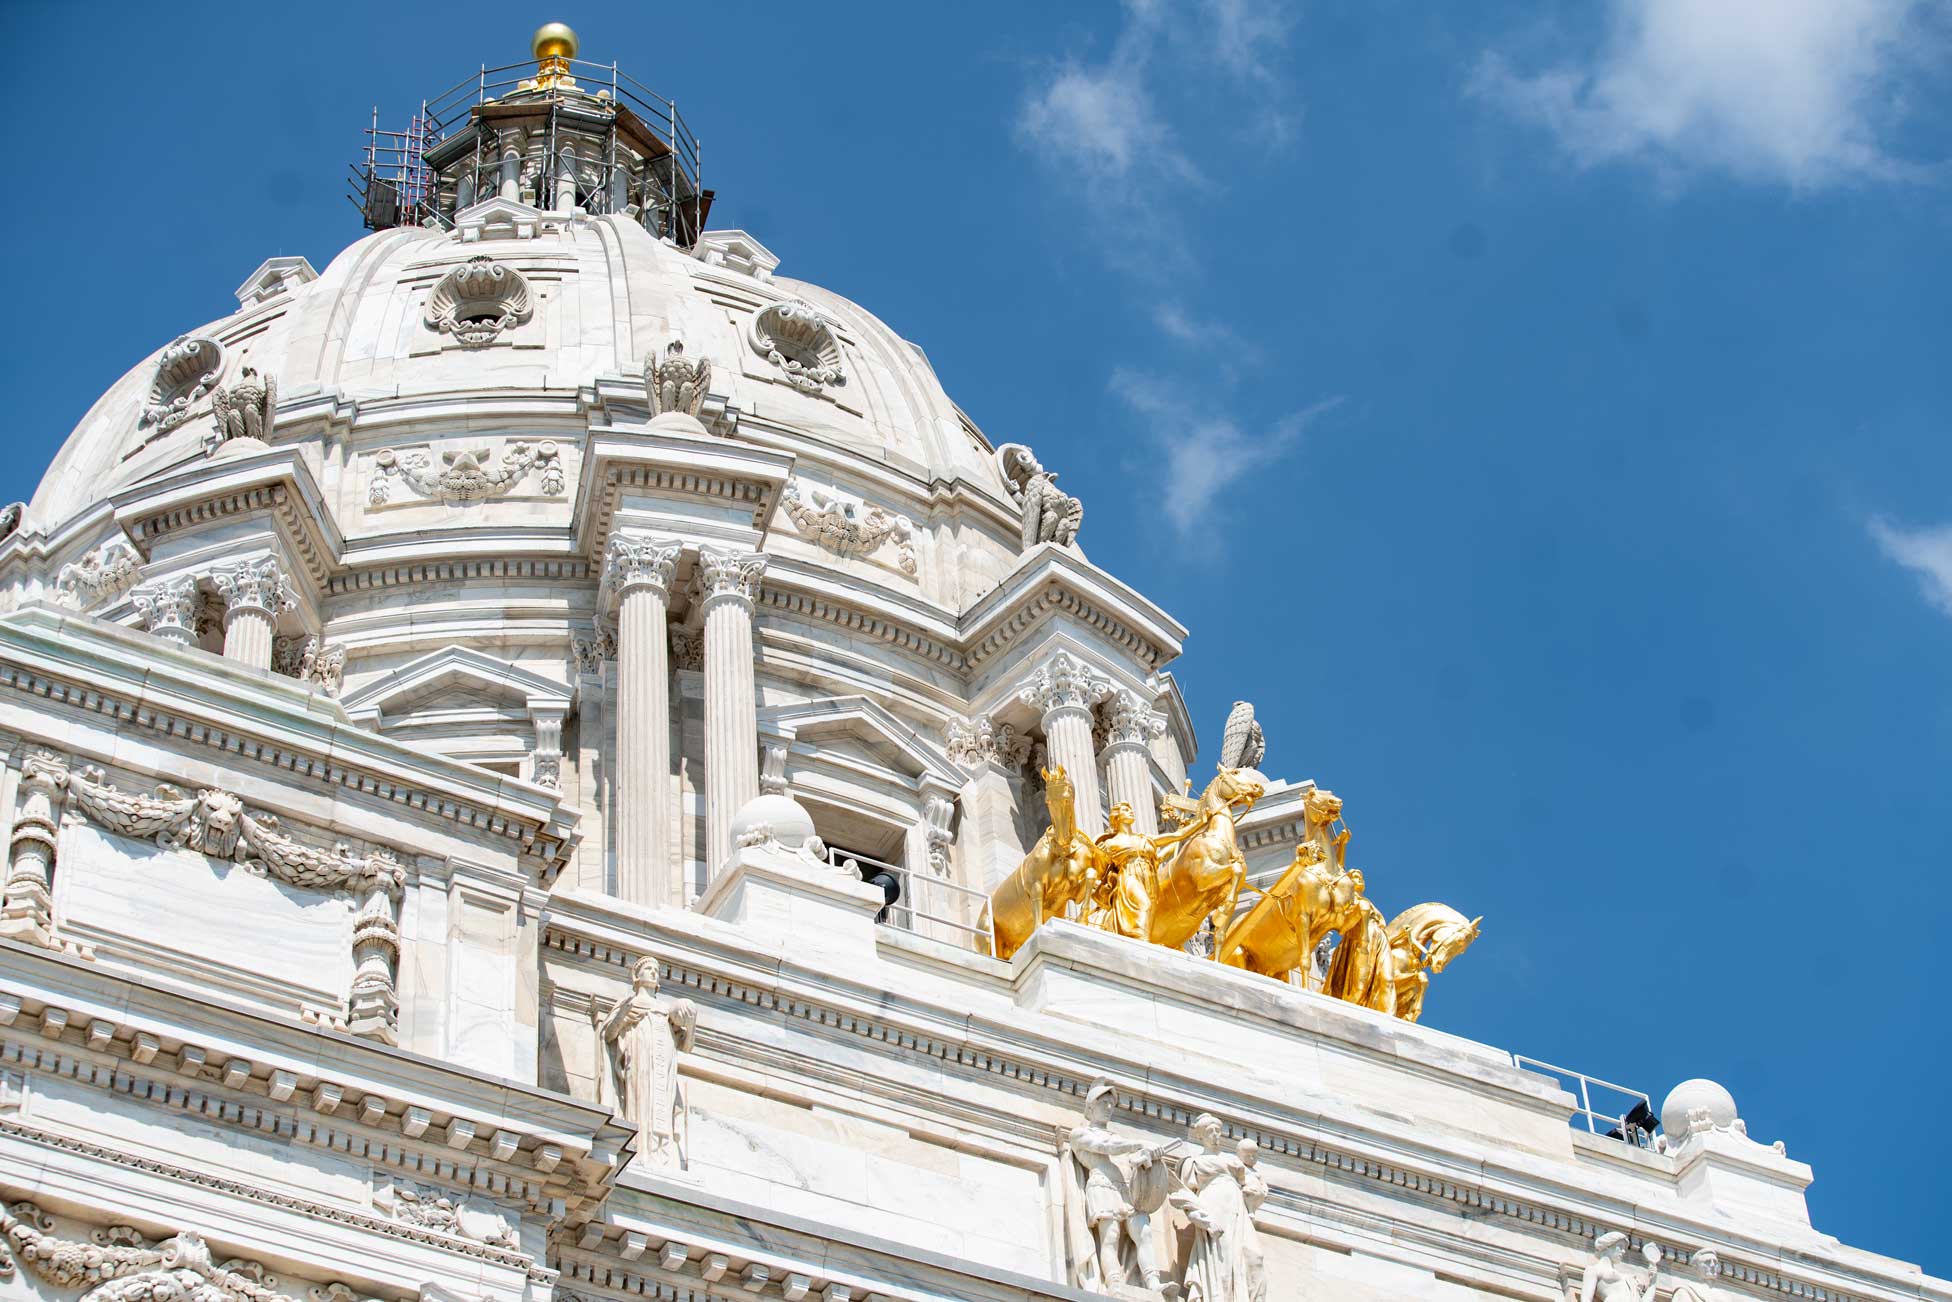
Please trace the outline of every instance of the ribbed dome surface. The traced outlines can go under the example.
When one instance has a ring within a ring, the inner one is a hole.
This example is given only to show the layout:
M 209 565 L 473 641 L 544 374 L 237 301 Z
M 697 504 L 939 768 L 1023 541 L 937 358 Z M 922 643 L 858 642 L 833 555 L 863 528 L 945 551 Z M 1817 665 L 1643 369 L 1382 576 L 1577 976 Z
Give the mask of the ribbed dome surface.
M 372 234 L 347 247 L 317 278 L 206 324 L 185 323 L 185 338 L 215 342 L 220 357 L 205 389 L 235 383 L 246 365 L 274 378 L 282 404 L 313 396 L 347 402 L 446 394 L 466 397 L 587 391 L 601 378 L 635 380 L 647 359 L 674 338 L 714 366 L 711 388 L 748 418 L 791 430 L 926 481 L 964 479 L 1001 497 L 1005 490 L 991 454 L 962 421 L 921 352 L 851 301 L 811 285 L 706 264 L 621 218 L 597 217 L 545 228 L 530 237 L 462 240 L 452 233 L 408 227 Z M 143 412 L 166 405 L 189 365 L 165 357 L 172 341 L 164 340 L 93 405 L 56 457 L 27 511 L 29 527 L 52 529 L 116 490 L 198 456 L 211 425 L 209 392 L 192 390 L 170 429 Z M 533 294 L 526 319 L 510 323 L 500 347 L 455 347 L 429 324 L 428 314 L 453 296 L 440 293 L 444 276 L 483 257 L 519 273 Z M 815 392 L 798 387 L 755 343 L 753 323 L 768 306 L 808 303 L 832 325 L 844 378 Z

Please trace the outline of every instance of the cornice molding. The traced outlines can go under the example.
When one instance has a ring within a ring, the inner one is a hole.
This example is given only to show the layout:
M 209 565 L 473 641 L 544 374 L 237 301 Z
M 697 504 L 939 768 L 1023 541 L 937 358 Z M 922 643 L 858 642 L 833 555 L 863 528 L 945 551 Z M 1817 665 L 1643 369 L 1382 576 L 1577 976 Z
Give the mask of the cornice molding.
M 720 438 L 683 435 L 660 429 L 632 430 L 593 425 L 583 450 L 583 466 L 574 507 L 575 529 L 574 552 L 590 558 L 603 556 L 623 496 L 632 489 L 706 499 L 722 510 L 729 507 L 749 514 L 749 525 L 763 538 L 793 464 L 793 459 Z
M 112 495 L 115 518 L 145 557 L 151 554 L 158 540 L 168 535 L 242 515 L 264 512 L 272 517 L 291 550 L 293 562 L 304 569 L 316 587 L 322 587 L 339 564 L 345 542 L 299 448 L 284 446 L 254 454 L 215 461 L 199 459 Z
M 1120 1082 L 1119 1108 L 1149 1127 L 1183 1131 L 1201 1111 L 1226 1118 L 1229 1138 L 1250 1138 L 1267 1152 L 1394 1198 L 1412 1194 L 1428 1203 L 1455 1206 L 1470 1219 L 1498 1218 L 1557 1236 L 1570 1255 L 1586 1250 L 1596 1232 L 1628 1225 L 1678 1260 L 1700 1246 L 1714 1246 L 1724 1261 L 1723 1277 L 1775 1294 L 1840 1302 L 1875 1302 L 1901 1283 L 1863 1275 L 1865 1292 L 1845 1280 L 1855 1272 L 1841 1265 L 1828 1272 L 1783 1270 L 1779 1249 L 1767 1238 L 1746 1236 L 1719 1221 L 1677 1214 L 1560 1184 L 1543 1172 L 1463 1154 L 1451 1158 L 1425 1142 L 1401 1143 L 1352 1121 L 1295 1112 L 1283 1105 L 1201 1094 L 1196 1076 L 1177 1078 L 1146 1062 L 1112 1066 L 1074 1043 L 1031 1039 L 1021 1028 L 987 1024 L 985 1016 L 965 1012 L 932 1024 L 923 1009 L 864 989 L 849 999 L 848 982 L 831 972 L 795 971 L 792 964 L 749 962 L 704 934 L 681 935 L 639 922 L 633 935 L 601 918 L 609 903 L 573 893 L 554 897 L 544 920 L 543 946 L 612 972 L 612 980 L 653 949 L 663 962 L 664 987 L 704 1004 L 739 1004 L 870 1045 L 881 1053 L 930 1059 L 932 1071 L 950 1068 L 1002 1078 L 1079 1106 L 1092 1080 L 1108 1072 Z M 1469 1258 L 1479 1250 L 1463 1232 L 1443 1243 L 1440 1251 Z M 738 1061 L 733 1036 L 726 1035 L 726 1058 Z M 1014 966 L 1003 982 L 1024 979 Z M 1428 1071 L 1405 1059 L 1403 1070 Z M 1143 1090 L 1124 1083 L 1146 1080 Z
M 1129 654 L 1146 676 L 1178 656 L 1187 630 L 1169 615 L 1123 583 L 1066 548 L 1045 543 L 1025 553 L 1017 569 L 966 613 L 960 627 L 972 670 L 980 668 L 1009 649 L 1037 626 L 1059 615 L 1067 616 Z
M 90 964 L 0 940 L 0 1061 L 22 1070 L 64 1079 L 218 1124 L 373 1162 L 381 1167 L 517 1201 L 546 1216 L 558 1200 L 573 1209 L 601 1202 L 635 1132 L 599 1107 L 365 1040 L 210 1003 L 103 971 Z
M 43 701 L 110 717 L 122 729 L 143 729 L 179 744 L 193 743 L 280 771 L 280 781 L 299 776 L 336 785 L 513 842 L 517 852 L 540 860 L 545 879 L 569 861 L 581 814 L 552 789 L 478 769 L 355 727 L 338 703 L 293 680 L 262 674 L 205 653 L 169 647 L 151 636 L 99 621 L 32 606 L 0 618 L 0 687 L 31 699 L 30 709 L 44 710 Z M 79 744 L 70 748 L 80 760 L 108 762 Z

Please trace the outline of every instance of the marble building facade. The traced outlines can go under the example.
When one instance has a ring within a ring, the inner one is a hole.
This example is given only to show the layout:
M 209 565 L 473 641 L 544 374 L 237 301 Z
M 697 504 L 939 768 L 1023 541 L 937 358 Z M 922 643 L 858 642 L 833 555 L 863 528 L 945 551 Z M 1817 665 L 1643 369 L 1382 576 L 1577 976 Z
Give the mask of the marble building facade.
M 237 311 L 164 342 L 89 409 L 32 497 L 0 521 L 0 804 L 8 830 L 0 962 L 0 1300 L 192 1292 L 202 1299 L 814 1299 L 1250 1298 L 1947 1299 L 1952 1285 L 1813 1228 L 1794 1150 L 1750 1137 L 1725 1091 L 1693 1081 L 1670 1096 L 1652 1146 L 1571 1127 L 1572 1096 L 1499 1050 L 1216 962 L 1058 918 L 994 958 L 987 901 L 1045 829 L 1044 771 L 1074 775 L 1079 827 L 1095 835 L 1119 802 L 1156 833 L 1161 799 L 1197 785 L 1195 732 L 1173 671 L 1188 630 L 1082 550 L 1094 523 L 1023 443 L 991 441 L 944 392 L 922 351 L 838 293 L 789 279 L 757 238 L 733 229 L 665 239 L 532 138 L 496 151 L 497 185 L 456 184 L 444 221 L 372 232 L 316 272 L 303 258 L 269 259 L 237 289 Z M 1311 833 L 1311 780 L 1275 778 L 1239 826 L 1250 888 L 1267 886 Z M 1119 1211 L 1109 1278 L 1089 1171 L 1094 1145 L 1154 1161 L 1178 1185 L 1141 1221 Z M 1201 1179 L 1235 1180 L 1247 1207 L 1226 1235 L 1202 1228 Z

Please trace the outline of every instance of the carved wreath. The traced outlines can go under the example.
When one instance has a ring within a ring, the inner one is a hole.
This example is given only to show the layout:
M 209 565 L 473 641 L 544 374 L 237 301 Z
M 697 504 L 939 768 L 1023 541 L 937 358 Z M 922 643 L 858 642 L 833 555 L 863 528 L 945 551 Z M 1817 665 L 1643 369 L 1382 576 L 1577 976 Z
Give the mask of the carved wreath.
M 138 427 L 156 426 L 160 434 L 174 428 L 189 417 L 192 405 L 210 391 L 223 367 L 224 351 L 221 344 L 212 339 L 180 336 L 163 350 L 144 405 L 138 419 Z
M 364 894 L 379 890 L 396 899 L 404 888 L 405 871 L 389 851 L 377 850 L 360 857 L 342 842 L 328 851 L 302 844 L 280 831 L 275 816 L 246 810 L 238 796 L 214 788 L 191 794 L 164 783 L 151 795 L 125 792 L 108 783 L 99 767 L 72 768 L 56 755 L 38 752 L 27 759 L 23 774 L 65 793 L 69 802 L 91 819 L 115 834 L 154 841 L 165 850 L 186 849 L 238 863 L 253 873 L 268 876 L 296 887 L 324 891 L 344 890 Z
M 492 343 L 503 332 L 530 319 L 534 301 L 528 282 L 520 273 L 479 254 L 444 274 L 430 294 L 425 309 L 426 324 L 440 333 L 453 335 L 463 346 L 478 347 Z
M 769 305 L 754 316 L 751 338 L 754 348 L 781 370 L 787 381 L 803 391 L 816 393 L 846 381 L 838 339 L 830 322 L 818 309 L 803 301 L 794 300 Z

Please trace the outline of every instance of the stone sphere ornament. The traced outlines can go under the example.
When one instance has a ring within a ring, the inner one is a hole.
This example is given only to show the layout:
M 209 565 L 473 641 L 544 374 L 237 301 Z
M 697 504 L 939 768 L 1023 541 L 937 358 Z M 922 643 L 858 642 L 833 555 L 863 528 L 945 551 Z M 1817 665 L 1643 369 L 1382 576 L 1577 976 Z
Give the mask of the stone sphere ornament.
M 1675 1141 L 1688 1133 L 1691 1114 L 1705 1109 L 1715 1129 L 1728 1130 L 1735 1124 L 1738 1115 L 1735 1102 L 1729 1092 L 1721 1085 L 1711 1080 L 1697 1078 L 1681 1082 L 1671 1090 L 1661 1107 L 1661 1122 L 1664 1132 Z

